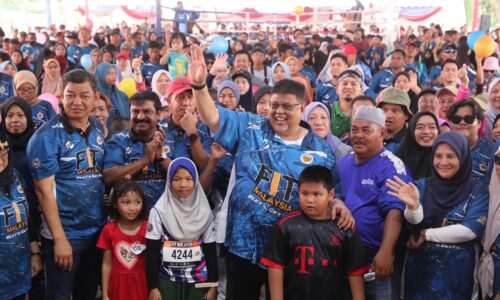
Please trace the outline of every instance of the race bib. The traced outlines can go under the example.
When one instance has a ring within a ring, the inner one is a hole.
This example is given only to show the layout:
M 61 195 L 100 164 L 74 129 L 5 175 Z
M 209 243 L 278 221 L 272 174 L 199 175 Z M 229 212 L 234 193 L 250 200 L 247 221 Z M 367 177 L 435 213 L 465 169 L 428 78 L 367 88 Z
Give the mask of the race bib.
M 162 252 L 163 256 L 163 262 L 167 264 L 170 267 L 184 268 L 194 266 L 202 260 L 202 253 L 199 241 L 165 241 L 164 243 Z

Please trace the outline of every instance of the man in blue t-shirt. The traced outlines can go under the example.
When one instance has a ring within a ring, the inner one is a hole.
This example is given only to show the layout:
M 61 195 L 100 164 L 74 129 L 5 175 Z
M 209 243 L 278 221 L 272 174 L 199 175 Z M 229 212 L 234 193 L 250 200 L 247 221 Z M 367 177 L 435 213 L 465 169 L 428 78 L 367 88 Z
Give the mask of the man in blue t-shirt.
M 88 29 L 84 27 L 81 27 L 78 32 L 78 37 L 79 43 L 77 44 L 70 45 L 67 50 L 67 56 L 68 60 L 78 64 L 82 56 L 86 54 L 90 54 L 92 50 L 98 47 L 89 43 L 91 36 Z
M 364 243 L 371 268 L 375 275 L 376 280 L 366 283 L 366 293 L 367 299 L 395 299 L 391 296 L 399 296 L 399 291 L 396 286 L 392 284 L 390 275 L 393 271 L 393 257 L 395 248 L 402 226 L 402 213 L 405 206 L 399 199 L 388 194 L 388 190 L 385 184 L 386 180 L 396 175 L 406 182 L 411 181 L 410 173 L 403 162 L 383 146 L 383 141 L 386 134 L 384 113 L 381 109 L 367 106 L 360 106 L 353 115 L 351 134 L 351 142 L 354 152 L 345 156 L 340 160 L 338 165 L 342 187 L 345 195 L 345 203 L 352 213 L 356 221 L 356 227 Z
M 120 179 L 124 179 L 130 177 L 139 183 L 144 188 L 144 198 L 147 210 L 149 211 L 164 192 L 166 180 L 166 173 L 170 160 L 168 156 L 170 149 L 166 143 L 164 137 L 164 133 L 158 124 L 161 105 L 159 97 L 154 92 L 144 91 L 133 95 L 130 99 L 130 129 L 113 135 L 106 146 L 106 154 L 104 166 L 104 179 L 106 184 L 110 185 Z
M 201 49 L 195 45 L 191 49 L 191 59 L 187 75 L 193 82 L 192 86 L 197 110 L 202 120 L 214 134 L 214 140 L 234 156 L 235 182 L 229 197 L 227 221 L 226 244 L 228 248 L 227 261 L 227 299 L 258 299 L 262 285 L 267 283 L 267 272 L 259 263 L 262 256 L 272 228 L 286 213 L 299 209 L 297 179 L 301 171 L 310 164 L 323 165 L 332 171 L 338 184 L 335 157 L 327 143 L 314 134 L 310 127 L 300 121 L 304 110 L 305 88 L 302 84 L 286 79 L 280 81 L 274 86 L 271 101 L 271 113 L 268 119 L 250 113 L 230 111 L 222 107 L 216 107 L 209 94 L 206 84 L 207 70 Z M 332 213 L 335 217 L 337 210 L 347 217 L 344 221 L 342 216 L 339 224 L 344 227 L 351 225 L 350 215 L 341 200 L 333 200 Z
M 390 67 L 385 69 L 381 70 L 373 76 L 370 87 L 377 95 L 384 89 L 392 85 L 395 77 L 398 73 L 404 70 L 404 61 L 406 57 L 405 52 L 401 49 L 395 49 L 391 55 L 391 60 Z
M 155 41 L 151 41 L 148 46 L 147 52 L 150 59 L 144 63 L 141 68 L 141 73 L 143 77 L 146 81 L 146 84 L 149 88 L 151 85 L 151 81 L 153 76 L 156 71 L 167 69 L 162 65 L 160 63 L 160 50 L 161 48 L 159 43 Z
M 21 46 L 20 50 L 26 58 L 27 56 L 29 61 L 30 66 L 30 70 L 33 71 L 35 70 L 35 63 L 40 55 L 42 54 L 44 47 L 39 44 L 36 41 L 36 37 L 35 33 L 31 32 L 30 32 L 27 37 L 27 43 L 25 43 Z
M 12 77 L 6 74 L 2 73 L 0 73 L 0 104 L 4 102 L 9 98 L 13 96 L 14 96 L 13 79 Z
M 100 231 L 105 222 L 103 206 L 104 182 L 101 174 L 104 165 L 105 137 L 96 120 L 90 116 L 97 99 L 96 81 L 93 75 L 83 70 L 73 70 L 63 75 L 63 90 L 62 109 L 58 116 L 50 120 L 33 135 L 27 147 L 29 165 L 44 218 L 41 226 L 42 246 L 46 261 L 47 299 L 68 299 L 72 296 L 77 299 L 94 299 L 96 294 L 101 262 L 95 245 Z

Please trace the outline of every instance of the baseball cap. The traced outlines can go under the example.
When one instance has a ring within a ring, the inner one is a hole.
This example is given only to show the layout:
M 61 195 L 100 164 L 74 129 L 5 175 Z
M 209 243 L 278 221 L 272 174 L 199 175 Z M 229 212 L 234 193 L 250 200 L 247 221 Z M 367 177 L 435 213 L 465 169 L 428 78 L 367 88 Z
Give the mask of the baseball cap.
M 421 91 L 417 96 L 417 98 L 419 98 L 423 96 L 424 95 L 429 94 L 436 95 L 437 91 L 436 91 L 432 89 L 425 89 Z
M 411 101 L 407 93 L 404 92 L 398 89 L 390 87 L 382 91 L 380 95 L 378 100 L 377 107 L 381 107 L 383 103 L 399 105 L 405 107 L 407 112 L 409 115 L 413 115 L 410 109 L 410 105 Z
M 120 53 L 116 56 L 116 60 L 120 59 L 124 59 L 129 60 L 130 58 L 130 57 L 126 52 L 122 52 Z
M 357 49 L 353 44 L 344 44 L 343 47 L 343 52 L 345 55 L 347 57 L 351 55 L 357 55 L 358 50 Z
M 456 87 L 452 86 L 445 86 L 438 90 L 436 94 L 438 98 L 439 97 L 443 95 L 443 94 L 447 92 L 453 94 L 455 96 L 459 95 L 458 94 L 458 89 Z
M 499 67 L 499 62 L 497 58 L 495 57 L 487 57 L 484 62 L 483 67 L 484 70 L 493 71 L 498 71 Z
M 174 94 L 177 95 L 185 91 L 190 90 L 193 88 L 191 86 L 192 82 L 190 79 L 186 78 L 177 78 L 177 79 L 173 81 L 168 90 L 167 93 L 169 96 Z
M 300 58 L 304 57 L 304 52 L 301 48 L 297 47 L 296 47 L 293 49 L 292 56 L 298 57 L 296 58 Z
M 251 82 L 252 78 L 251 74 L 247 71 L 243 70 L 239 70 L 235 72 L 234 73 L 231 77 L 231 78 L 233 81 L 238 77 L 242 77 L 246 78 L 248 82 Z

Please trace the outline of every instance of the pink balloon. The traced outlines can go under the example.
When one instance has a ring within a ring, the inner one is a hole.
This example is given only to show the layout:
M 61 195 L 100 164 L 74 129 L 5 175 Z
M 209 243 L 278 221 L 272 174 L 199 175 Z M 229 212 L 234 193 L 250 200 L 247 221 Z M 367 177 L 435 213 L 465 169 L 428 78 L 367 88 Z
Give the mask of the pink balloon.
M 54 94 L 50 93 L 44 93 L 40 95 L 39 94 L 38 99 L 39 99 L 47 101 L 50 103 L 56 112 L 57 114 L 59 110 L 59 101 L 57 97 Z
M 86 21 L 86 27 L 89 31 L 90 30 L 93 28 L 93 21 L 89 19 Z

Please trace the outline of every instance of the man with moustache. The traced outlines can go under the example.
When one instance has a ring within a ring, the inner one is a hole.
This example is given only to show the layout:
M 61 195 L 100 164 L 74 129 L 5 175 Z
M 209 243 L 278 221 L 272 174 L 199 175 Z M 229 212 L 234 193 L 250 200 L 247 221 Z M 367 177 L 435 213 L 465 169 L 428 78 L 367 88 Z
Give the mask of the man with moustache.
M 392 153 L 396 153 L 405 135 L 407 129 L 406 124 L 412 115 L 410 108 L 410 99 L 407 93 L 404 92 L 395 88 L 387 88 L 380 94 L 377 106 L 382 109 L 386 115 L 385 125 L 386 133 L 384 140 L 384 144 L 387 150 L 391 151 Z
M 351 125 L 350 119 L 351 103 L 353 99 L 362 94 L 362 86 L 363 82 L 362 78 L 358 72 L 354 70 L 349 69 L 339 74 L 338 83 L 336 89 L 337 93 L 339 96 L 339 101 L 334 103 L 331 109 L 331 126 L 332 134 L 342 139 L 345 135 L 349 133 Z
M 130 129 L 113 135 L 107 144 L 107 151 L 104 164 L 104 180 L 107 185 L 111 185 L 117 180 L 130 178 L 136 180 L 143 188 L 146 207 L 148 210 L 152 208 L 163 192 L 165 187 L 166 173 L 170 161 L 167 156 L 168 150 L 164 138 L 164 134 L 162 130 L 158 125 L 161 106 L 159 98 L 154 92 L 147 91 L 134 94 L 130 99 Z

